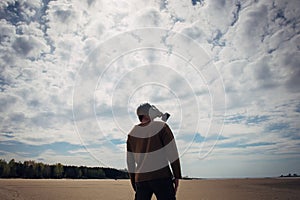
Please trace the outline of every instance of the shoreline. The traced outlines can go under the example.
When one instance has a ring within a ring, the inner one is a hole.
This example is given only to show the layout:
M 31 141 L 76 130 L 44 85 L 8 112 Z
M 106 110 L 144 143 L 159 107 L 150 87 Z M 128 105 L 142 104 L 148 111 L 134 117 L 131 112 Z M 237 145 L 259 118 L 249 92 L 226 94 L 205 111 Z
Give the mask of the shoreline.
M 122 179 L 118 180 L 112 179 L 0 179 L 0 200 L 41 200 L 39 199 L 48 200 L 73 200 L 90 199 L 130 200 L 134 199 L 134 193 L 129 179 Z M 208 179 L 186 180 L 181 180 L 179 186 L 177 195 L 177 199 L 202 200 L 216 200 L 220 199 L 227 200 L 238 200 L 242 199 L 246 200 L 259 199 L 299 199 L 300 193 L 300 178 L 274 178 L 245 178 L 223 179 Z M 156 200 L 153 196 L 152 200 Z

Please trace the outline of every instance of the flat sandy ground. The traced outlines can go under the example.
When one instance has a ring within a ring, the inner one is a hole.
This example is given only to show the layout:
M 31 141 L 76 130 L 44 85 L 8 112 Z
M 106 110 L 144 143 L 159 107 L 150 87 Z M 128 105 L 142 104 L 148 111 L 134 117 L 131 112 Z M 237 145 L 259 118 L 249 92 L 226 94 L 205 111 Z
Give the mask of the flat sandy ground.
M 21 200 L 98 200 L 132 200 L 134 195 L 129 180 L 44 180 L 6 179 L 0 179 L 0 200 Z M 300 179 L 287 179 L 282 178 L 274 179 L 234 179 L 212 180 L 182 180 L 177 194 L 177 200 L 200 200 L 204 199 L 219 200 L 245 200 L 276 199 L 292 200 L 293 199 L 300 199 Z

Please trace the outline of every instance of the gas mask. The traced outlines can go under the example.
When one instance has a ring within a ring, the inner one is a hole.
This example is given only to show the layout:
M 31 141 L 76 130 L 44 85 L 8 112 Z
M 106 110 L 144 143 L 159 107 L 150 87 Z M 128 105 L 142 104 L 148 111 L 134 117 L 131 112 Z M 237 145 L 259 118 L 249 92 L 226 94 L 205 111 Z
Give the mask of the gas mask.
M 170 116 L 170 114 L 166 112 L 167 113 L 163 113 L 153 105 L 152 104 L 149 110 L 149 115 L 151 119 L 152 120 L 158 117 L 159 119 L 160 117 L 162 121 L 166 122 Z

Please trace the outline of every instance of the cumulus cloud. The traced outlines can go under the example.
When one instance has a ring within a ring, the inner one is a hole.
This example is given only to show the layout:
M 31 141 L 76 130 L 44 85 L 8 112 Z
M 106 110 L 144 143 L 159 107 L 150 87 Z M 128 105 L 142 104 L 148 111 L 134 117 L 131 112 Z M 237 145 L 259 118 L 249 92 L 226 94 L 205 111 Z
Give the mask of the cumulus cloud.
M 20 36 L 19 38 L 18 36 L 12 45 L 12 47 L 15 51 L 15 52 L 21 56 L 24 56 L 30 58 L 34 58 L 39 56 L 42 52 L 43 47 L 46 47 L 46 45 L 40 41 L 33 37 L 24 36 Z

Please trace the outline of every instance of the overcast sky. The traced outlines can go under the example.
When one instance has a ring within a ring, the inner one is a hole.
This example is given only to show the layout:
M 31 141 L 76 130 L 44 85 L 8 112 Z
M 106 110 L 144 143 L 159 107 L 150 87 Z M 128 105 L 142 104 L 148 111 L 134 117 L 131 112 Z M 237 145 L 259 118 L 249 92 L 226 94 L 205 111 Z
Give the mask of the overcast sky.
M 182 1 L 176 0 L 85 0 L 81 1 L 71 0 L 52 1 L 48 0 L 0 0 L 0 158 L 8 161 L 14 158 L 16 161 L 33 160 L 46 163 L 60 163 L 68 165 L 105 166 L 126 169 L 125 154 L 127 134 L 138 121 L 135 115 L 136 106 L 144 102 L 151 102 L 163 112 L 169 112 L 171 116 L 168 122 L 174 133 L 181 158 L 183 176 L 212 178 L 277 176 L 290 173 L 300 173 L 300 13 L 300 0 L 294 0 L 209 0 Z

